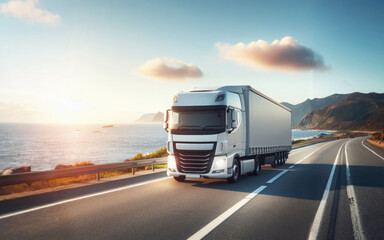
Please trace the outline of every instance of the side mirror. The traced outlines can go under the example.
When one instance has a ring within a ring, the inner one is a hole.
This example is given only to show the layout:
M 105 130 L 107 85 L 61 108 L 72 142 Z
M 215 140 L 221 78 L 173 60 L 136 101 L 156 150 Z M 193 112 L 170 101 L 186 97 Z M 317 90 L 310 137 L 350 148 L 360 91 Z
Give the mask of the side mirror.
M 165 111 L 164 118 L 163 127 L 168 133 L 169 123 L 169 118 L 170 112 L 171 110 L 169 109 Z

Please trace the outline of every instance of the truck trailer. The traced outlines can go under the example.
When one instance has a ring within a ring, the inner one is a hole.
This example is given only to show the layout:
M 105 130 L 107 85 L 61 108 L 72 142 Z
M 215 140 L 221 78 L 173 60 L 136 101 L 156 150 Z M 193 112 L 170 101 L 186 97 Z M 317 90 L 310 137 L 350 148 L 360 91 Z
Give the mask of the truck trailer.
M 167 176 L 173 176 L 176 181 L 183 181 L 187 178 L 203 178 L 226 179 L 232 183 L 237 182 L 242 174 L 258 175 L 261 169 L 261 165 L 270 164 L 275 167 L 285 164 L 292 146 L 291 141 L 291 110 L 249 86 L 225 86 L 215 89 L 196 89 L 186 92 L 181 92 L 174 96 L 171 109 L 167 110 L 164 120 L 164 128 L 168 133 L 167 150 L 169 154 Z

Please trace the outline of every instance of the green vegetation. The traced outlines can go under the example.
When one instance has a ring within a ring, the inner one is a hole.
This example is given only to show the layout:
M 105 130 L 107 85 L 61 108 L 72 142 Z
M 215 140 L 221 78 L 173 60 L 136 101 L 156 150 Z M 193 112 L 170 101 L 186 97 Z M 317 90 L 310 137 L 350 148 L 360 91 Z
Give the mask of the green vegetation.
M 163 148 L 158 149 L 151 153 L 144 155 L 141 153 L 136 154 L 135 156 L 130 159 L 125 160 L 125 162 L 130 161 L 136 160 L 149 159 L 156 158 L 167 157 L 168 155 L 167 150 L 165 147 Z
M 309 140 L 301 139 L 299 140 L 292 140 L 292 144 L 297 144 L 302 143 L 306 141 L 307 141 Z

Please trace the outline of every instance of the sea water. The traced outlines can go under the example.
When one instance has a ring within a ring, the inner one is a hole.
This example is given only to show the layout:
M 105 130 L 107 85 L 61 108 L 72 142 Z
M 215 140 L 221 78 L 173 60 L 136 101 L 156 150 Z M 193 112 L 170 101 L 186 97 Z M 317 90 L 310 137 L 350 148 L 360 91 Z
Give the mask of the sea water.
M 34 124 L 14 124 L 2 123 L 0 126 L 0 169 L 12 168 L 24 165 L 30 165 L 33 171 L 49 170 L 53 169 L 58 164 L 68 164 L 87 161 L 97 164 L 121 162 L 126 159 L 133 157 L 138 153 L 145 154 L 166 146 L 167 134 L 162 127 L 162 123 L 141 123 L 121 124 L 110 127 L 104 128 L 100 125 L 78 125 Z M 314 137 L 320 134 L 329 134 L 332 132 L 324 131 L 314 131 L 292 130 L 292 139 L 302 139 Z

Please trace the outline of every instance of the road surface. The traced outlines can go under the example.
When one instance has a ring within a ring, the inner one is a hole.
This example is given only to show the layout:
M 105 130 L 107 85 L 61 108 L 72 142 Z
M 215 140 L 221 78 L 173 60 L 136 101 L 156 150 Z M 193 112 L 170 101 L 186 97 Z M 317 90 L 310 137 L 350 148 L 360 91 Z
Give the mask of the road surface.
M 363 138 L 353 138 L 321 143 L 292 151 L 286 164 L 276 169 L 265 166 L 259 176 L 243 176 L 237 184 L 228 184 L 223 180 L 189 180 L 183 184 L 166 177 L 165 173 L 160 173 L 122 180 L 109 182 L 0 202 L 0 228 L 2 239 L 201 239 L 382 239 L 384 235 L 384 151 L 365 142 Z

